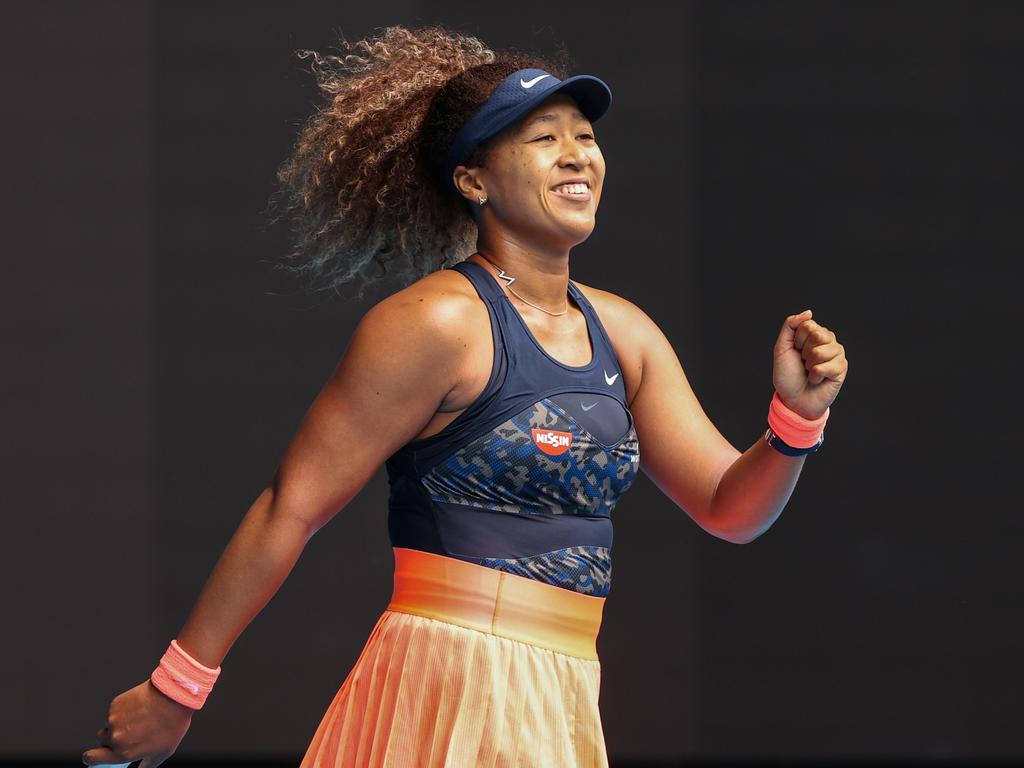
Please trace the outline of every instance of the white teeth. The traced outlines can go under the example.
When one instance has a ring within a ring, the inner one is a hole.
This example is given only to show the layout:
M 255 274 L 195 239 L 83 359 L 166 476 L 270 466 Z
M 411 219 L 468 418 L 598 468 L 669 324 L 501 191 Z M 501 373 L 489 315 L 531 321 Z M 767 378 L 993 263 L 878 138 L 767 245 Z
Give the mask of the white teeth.
M 585 194 L 588 190 L 587 184 L 568 184 L 566 185 L 561 185 L 555 189 L 557 191 L 578 194 Z

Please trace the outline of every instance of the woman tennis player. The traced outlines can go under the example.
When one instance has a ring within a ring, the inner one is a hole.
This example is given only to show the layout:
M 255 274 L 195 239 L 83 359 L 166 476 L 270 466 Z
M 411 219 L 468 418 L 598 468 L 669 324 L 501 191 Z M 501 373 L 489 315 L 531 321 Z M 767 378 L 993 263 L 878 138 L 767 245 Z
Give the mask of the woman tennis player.
M 433 26 L 415 30 L 392 26 L 336 58 L 310 54 L 326 104 L 308 121 L 280 175 L 300 225 L 291 267 L 321 286 L 336 288 L 373 270 L 404 276 L 404 287 L 365 311 L 338 366 L 300 424 L 271 483 L 259 494 L 217 563 L 186 622 L 147 681 L 113 698 L 96 746 L 83 754 L 85 765 L 142 759 L 141 768 L 155 768 L 174 752 L 209 693 L 233 642 L 279 589 L 312 536 L 346 506 L 383 463 L 390 479 L 389 530 L 395 558 L 394 594 L 312 736 L 301 766 L 607 766 L 607 757 L 598 704 L 600 666 L 595 643 L 611 578 L 612 510 L 641 469 L 706 532 L 731 542 L 748 543 L 769 528 L 787 503 L 808 454 L 822 445 L 826 417 L 848 371 L 844 348 L 807 310 L 784 318 L 774 347 L 773 394 L 764 433 L 742 454 L 723 438 L 702 410 L 666 337 L 642 310 L 613 293 L 570 280 L 570 252 L 594 230 L 607 170 L 594 127 L 612 103 L 608 85 L 592 75 L 569 76 L 565 62 L 516 51 L 492 52 L 475 38 Z

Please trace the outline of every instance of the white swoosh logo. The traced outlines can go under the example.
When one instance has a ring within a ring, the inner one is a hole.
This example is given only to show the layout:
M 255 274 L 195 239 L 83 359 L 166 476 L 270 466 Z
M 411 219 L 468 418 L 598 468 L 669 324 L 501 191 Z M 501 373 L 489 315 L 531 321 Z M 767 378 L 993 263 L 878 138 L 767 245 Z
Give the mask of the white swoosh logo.
M 545 74 L 537 77 L 529 81 L 522 80 L 520 81 L 521 85 L 524 89 L 528 89 L 532 88 L 535 84 L 545 77 L 549 77 L 551 75 Z
M 605 380 L 608 385 L 612 385 L 618 377 L 620 375 L 617 373 L 609 378 L 607 371 L 604 371 Z
M 173 680 L 181 685 L 190 691 L 194 694 L 198 694 L 199 690 L 199 687 L 196 683 L 174 677 Z
M 581 401 L 581 406 L 584 411 L 588 411 L 594 407 L 599 403 L 596 402 L 589 406 L 584 405 Z

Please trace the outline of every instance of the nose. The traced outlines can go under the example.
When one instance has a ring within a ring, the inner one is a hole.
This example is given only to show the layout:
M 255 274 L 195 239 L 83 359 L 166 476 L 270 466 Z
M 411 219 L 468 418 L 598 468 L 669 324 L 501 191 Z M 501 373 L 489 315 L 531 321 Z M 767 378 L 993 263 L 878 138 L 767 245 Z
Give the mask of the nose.
M 560 159 L 561 165 L 573 165 L 577 167 L 584 167 L 590 164 L 591 160 L 585 146 L 579 142 L 573 141 L 568 144 Z

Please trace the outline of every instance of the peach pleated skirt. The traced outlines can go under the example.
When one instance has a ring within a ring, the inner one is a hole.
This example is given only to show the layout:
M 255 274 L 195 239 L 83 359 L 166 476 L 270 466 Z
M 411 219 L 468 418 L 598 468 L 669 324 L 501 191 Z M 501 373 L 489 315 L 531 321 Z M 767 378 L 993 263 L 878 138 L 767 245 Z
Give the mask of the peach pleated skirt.
M 608 763 L 598 704 L 601 669 L 595 646 L 605 600 L 457 559 L 396 547 L 393 597 L 373 629 L 357 661 L 324 714 L 299 768 L 395 767 L 452 768 L 605 768 Z

